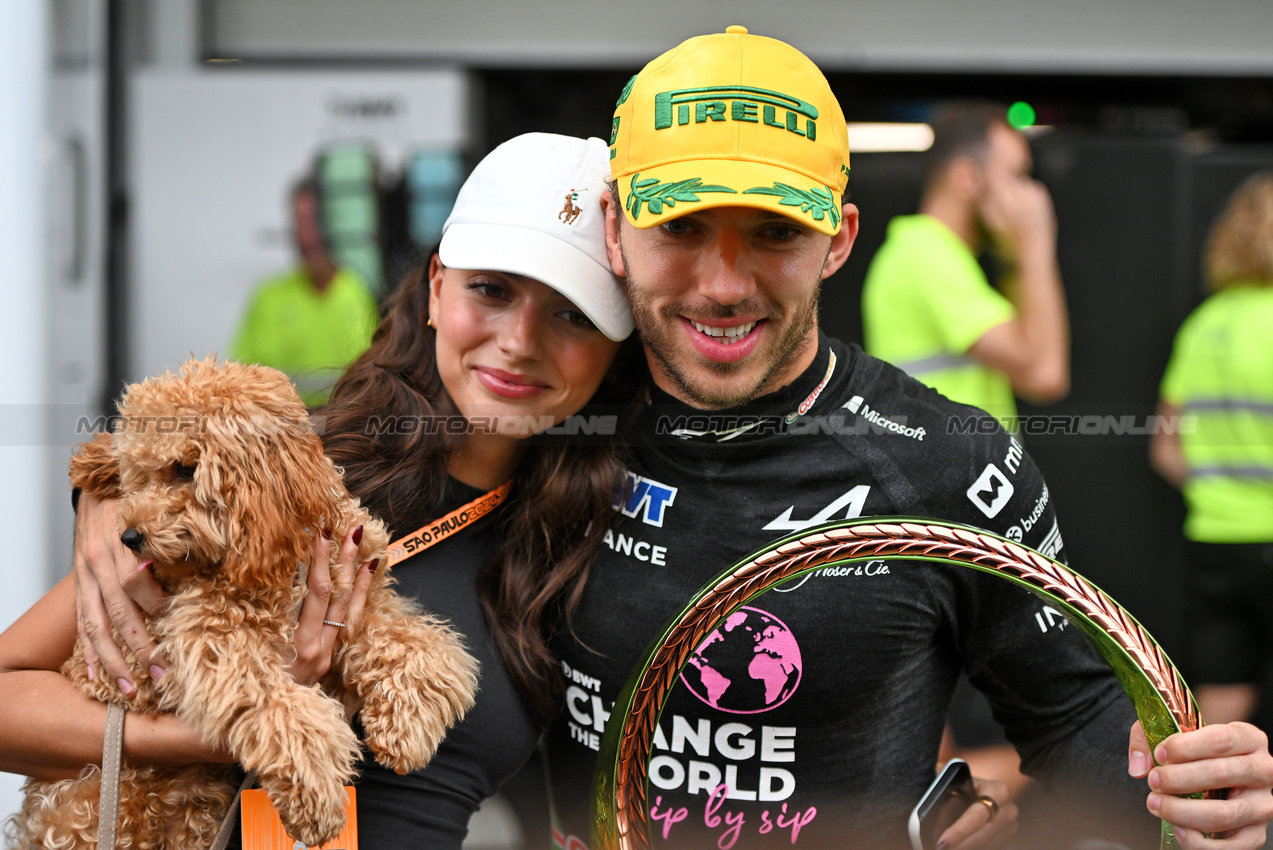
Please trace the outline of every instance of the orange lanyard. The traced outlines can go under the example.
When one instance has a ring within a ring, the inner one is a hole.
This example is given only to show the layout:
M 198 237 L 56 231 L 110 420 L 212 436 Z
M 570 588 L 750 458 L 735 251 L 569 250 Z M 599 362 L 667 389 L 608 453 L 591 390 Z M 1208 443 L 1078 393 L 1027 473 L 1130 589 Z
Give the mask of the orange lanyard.
M 391 543 L 387 551 L 387 567 L 391 567 L 451 536 L 492 511 L 503 502 L 511 489 L 512 484 L 510 480 L 438 519 Z

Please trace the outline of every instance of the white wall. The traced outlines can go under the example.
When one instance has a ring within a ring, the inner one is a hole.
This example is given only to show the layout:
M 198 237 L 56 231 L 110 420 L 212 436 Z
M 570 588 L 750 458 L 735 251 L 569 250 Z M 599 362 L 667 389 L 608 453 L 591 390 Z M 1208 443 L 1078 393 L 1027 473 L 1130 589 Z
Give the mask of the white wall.
M 391 56 L 439 58 L 472 64 L 639 65 L 687 37 L 742 23 L 756 33 L 787 39 L 828 69 L 901 70 L 1076 71 L 1178 73 L 1273 73 L 1273 9 L 1266 0 L 824 0 L 735 0 L 727 5 L 711 0 L 589 0 L 468 0 L 462 3 L 410 0 L 270 0 L 213 0 L 212 44 L 226 56 L 287 57 L 322 56 Z
M 383 162 L 394 168 L 414 148 L 461 149 L 467 136 L 467 84 L 462 72 L 446 70 L 404 72 L 190 71 L 156 68 L 139 73 L 132 88 L 133 266 L 132 301 L 136 308 L 132 371 L 136 378 L 174 368 L 189 357 L 226 351 L 252 288 L 264 277 L 281 272 L 293 263 L 285 193 L 323 145 L 346 139 L 374 139 Z M 345 106 L 363 99 L 377 99 L 397 104 L 390 117 L 363 119 Z
M 22 550 L 10 559 L 0 600 L 0 629 L 5 628 L 69 570 L 73 516 L 69 506 L 66 462 L 72 445 L 85 437 L 73 427 L 80 416 L 91 415 L 102 394 L 103 296 L 103 55 L 104 0 L 79 0 L 54 6 L 42 0 L 5 0 L 0 6 L 0 109 L 6 120 L 0 126 L 0 256 L 5 257 L 5 274 L 0 277 L 0 362 L 6 367 L 0 371 L 0 470 L 0 515 L 7 517 Z M 18 808 L 21 777 L 0 772 L 0 819 Z M 52 20 L 54 7 L 63 17 Z
M 4 257 L 5 273 L 0 276 L 0 356 L 0 395 L 5 404 L 0 430 L 8 436 L 0 442 L 0 516 L 5 517 L 17 547 L 10 555 L 4 575 L 4 592 L 0 594 L 0 628 L 7 627 L 46 590 L 43 568 L 49 557 L 46 498 L 50 484 L 46 472 L 48 451 L 41 438 L 49 403 L 43 354 L 47 344 L 49 316 L 44 284 L 43 195 L 45 76 L 49 61 L 44 0 L 6 0 L 0 4 L 0 115 L 6 116 L 0 127 L 0 256 Z M 0 818 L 17 808 L 20 777 L 0 772 Z
M 72 44 L 59 45 L 62 57 L 47 80 L 44 151 L 45 292 L 48 321 L 43 389 L 52 405 L 48 458 L 50 559 L 45 572 L 49 585 L 66 574 L 69 566 L 73 517 L 69 508 L 66 463 L 72 445 L 87 438 L 87 433 L 76 433 L 75 422 L 82 416 L 95 416 L 104 395 L 105 368 L 104 279 L 105 254 L 104 117 L 105 83 L 103 45 L 105 0 L 75 3 L 85 19 Z

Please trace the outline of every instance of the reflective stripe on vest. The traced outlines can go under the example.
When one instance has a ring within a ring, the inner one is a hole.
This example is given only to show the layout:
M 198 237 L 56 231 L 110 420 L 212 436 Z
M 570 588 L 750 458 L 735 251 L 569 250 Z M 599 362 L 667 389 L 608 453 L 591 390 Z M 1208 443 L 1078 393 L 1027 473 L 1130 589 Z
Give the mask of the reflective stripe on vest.
M 1246 412 L 1264 415 L 1273 415 L 1273 403 L 1242 399 L 1220 398 L 1201 398 L 1186 401 L 1182 409 L 1189 412 L 1204 411 L 1231 412 Z
M 982 365 L 975 358 L 951 353 L 943 353 L 906 362 L 894 362 L 895 366 L 913 377 L 918 377 L 924 374 L 941 370 Z
M 1236 466 L 1207 465 L 1189 468 L 1188 474 L 1191 479 L 1206 478 L 1226 478 L 1264 480 L 1273 480 L 1273 467 L 1252 465 Z

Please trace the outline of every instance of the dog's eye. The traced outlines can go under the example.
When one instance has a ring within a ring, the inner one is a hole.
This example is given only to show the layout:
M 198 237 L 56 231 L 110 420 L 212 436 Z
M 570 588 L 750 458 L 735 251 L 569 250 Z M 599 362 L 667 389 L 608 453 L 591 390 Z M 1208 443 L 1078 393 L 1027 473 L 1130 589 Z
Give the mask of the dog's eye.
M 189 481 L 193 480 L 197 466 L 183 464 L 179 464 L 174 465 L 174 472 L 177 478 Z

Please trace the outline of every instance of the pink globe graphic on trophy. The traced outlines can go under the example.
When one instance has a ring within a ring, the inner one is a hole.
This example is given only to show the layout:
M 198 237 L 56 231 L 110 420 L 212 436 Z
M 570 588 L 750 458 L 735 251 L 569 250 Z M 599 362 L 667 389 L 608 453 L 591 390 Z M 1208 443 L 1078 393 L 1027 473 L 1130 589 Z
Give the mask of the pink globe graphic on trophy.
M 757 608 L 744 606 L 732 614 L 697 647 L 681 674 L 681 681 L 701 700 L 714 708 L 731 713 L 748 714 L 769 711 L 784 703 L 798 687 L 802 673 L 801 653 L 797 642 L 786 624 L 771 614 Z

